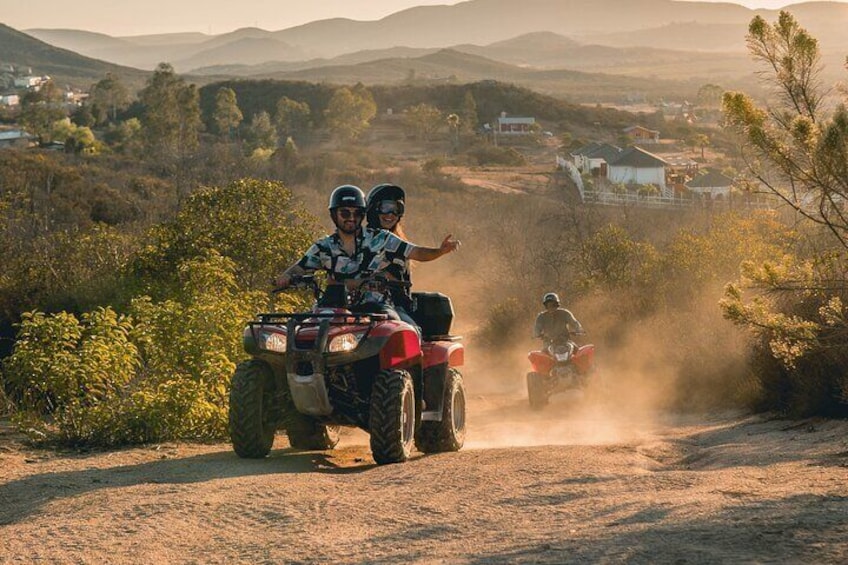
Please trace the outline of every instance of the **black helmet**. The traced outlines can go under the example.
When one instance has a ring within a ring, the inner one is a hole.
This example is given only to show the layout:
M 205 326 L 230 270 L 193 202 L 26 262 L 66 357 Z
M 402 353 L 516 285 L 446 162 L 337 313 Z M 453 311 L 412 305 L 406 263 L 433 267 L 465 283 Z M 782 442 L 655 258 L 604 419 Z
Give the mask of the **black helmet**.
M 385 200 L 392 200 L 404 202 L 405 198 L 405 191 L 399 186 L 389 183 L 377 184 L 369 190 L 366 200 L 366 208 L 370 210 L 378 202 Z
M 543 296 L 542 304 L 547 307 L 547 303 L 553 301 L 558 307 L 560 304 L 560 299 L 556 293 L 551 292 L 547 293 Z
M 404 212 L 405 196 L 405 190 L 399 186 L 388 183 L 383 183 L 374 186 L 369 191 L 366 200 L 366 212 L 369 226 L 375 226 L 379 227 L 380 223 L 377 214 L 377 207 L 380 202 L 387 200 L 393 200 L 398 202 L 398 218 L 402 217 Z
M 365 209 L 365 196 L 363 192 L 359 187 L 352 185 L 342 185 L 335 188 L 330 195 L 328 209 L 332 211 L 340 207 L 351 207 Z

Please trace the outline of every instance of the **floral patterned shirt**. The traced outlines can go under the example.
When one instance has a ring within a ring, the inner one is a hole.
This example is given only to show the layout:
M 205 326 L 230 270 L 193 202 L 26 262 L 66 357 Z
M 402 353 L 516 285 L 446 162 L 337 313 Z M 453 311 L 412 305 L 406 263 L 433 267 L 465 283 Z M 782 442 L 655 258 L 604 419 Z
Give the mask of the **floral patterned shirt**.
M 408 258 L 414 246 L 389 231 L 364 227 L 356 235 L 354 255 L 350 255 L 343 249 L 341 240 L 337 232 L 326 236 L 315 243 L 296 264 L 307 272 L 323 269 L 337 282 L 353 279 L 366 278 L 374 273 L 387 271 L 393 274 L 407 270 Z

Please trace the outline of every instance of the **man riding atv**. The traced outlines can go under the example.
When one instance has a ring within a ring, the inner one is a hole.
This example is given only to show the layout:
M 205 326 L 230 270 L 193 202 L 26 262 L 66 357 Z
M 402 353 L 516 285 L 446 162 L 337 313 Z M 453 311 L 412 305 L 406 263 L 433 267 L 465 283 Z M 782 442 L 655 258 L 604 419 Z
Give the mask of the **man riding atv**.
M 300 260 L 286 270 L 275 282 L 279 289 L 287 288 L 291 283 L 292 278 L 322 269 L 328 272 L 328 291 L 325 295 L 325 301 L 332 302 L 344 294 L 344 284 L 349 290 L 357 285 L 357 281 L 370 276 L 374 273 L 385 272 L 390 265 L 404 265 L 409 259 L 424 262 L 434 260 L 457 249 L 461 242 L 447 235 L 438 249 L 415 245 L 385 230 L 361 226 L 366 210 L 365 195 L 361 189 L 352 185 L 342 185 L 333 190 L 330 197 L 328 209 L 336 231 L 313 244 Z M 393 311 L 391 304 L 386 303 L 380 298 L 386 308 Z
M 414 446 L 424 453 L 456 451 L 463 446 L 465 431 L 465 395 L 460 367 L 465 363 L 461 338 L 450 333 L 453 310 L 449 297 L 437 292 L 412 292 L 414 326 L 399 319 L 391 304 L 391 287 L 409 282 L 391 280 L 384 268 L 413 259 L 428 261 L 455 250 L 459 243 L 447 236 L 439 249 L 415 246 L 387 231 L 360 227 L 366 204 L 361 189 L 347 184 L 332 191 L 329 208 L 337 232 L 316 242 L 302 258 L 277 279 L 277 290 L 311 288 L 317 301 L 308 311 L 260 313 L 243 331 L 243 345 L 250 358 L 237 365 L 230 387 L 229 429 L 234 451 L 241 457 L 264 458 L 271 451 L 276 430 L 284 429 L 294 449 L 332 449 L 338 441 L 338 426 L 354 426 L 369 433 L 373 459 L 380 464 L 407 461 Z M 327 285 L 323 291 L 314 276 L 305 274 L 320 269 L 327 271 Z
M 569 310 L 560 307 L 559 295 L 551 292 L 544 295 L 542 301 L 546 310 L 538 315 L 535 323 L 533 336 L 545 340 L 542 350 L 532 351 L 527 355 L 533 369 L 527 375 L 528 397 L 531 409 L 538 410 L 547 405 L 550 397 L 556 393 L 585 388 L 591 375 L 595 374 L 594 353 L 594 344 L 585 344 L 579 347 L 571 339 L 571 335 L 581 335 L 585 333 L 580 323 Z
M 546 310 L 538 314 L 534 326 L 533 338 L 542 338 L 547 345 L 568 345 L 572 354 L 577 346 L 570 338 L 572 334 L 580 334 L 584 332 L 580 323 L 570 311 L 560 307 L 560 299 L 556 293 L 550 292 L 544 295 L 542 301 Z

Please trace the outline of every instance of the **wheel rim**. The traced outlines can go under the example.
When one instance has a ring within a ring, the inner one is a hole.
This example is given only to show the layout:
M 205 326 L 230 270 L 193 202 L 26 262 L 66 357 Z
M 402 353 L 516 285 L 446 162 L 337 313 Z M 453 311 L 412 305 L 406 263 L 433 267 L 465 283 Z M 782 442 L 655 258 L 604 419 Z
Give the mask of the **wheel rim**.
M 464 395 L 460 389 L 453 395 L 451 410 L 454 430 L 458 432 L 463 432 L 465 425 L 465 402 Z
M 415 407 L 412 387 L 407 387 L 404 392 L 402 401 L 401 412 L 401 440 L 406 450 L 414 438 L 415 416 Z

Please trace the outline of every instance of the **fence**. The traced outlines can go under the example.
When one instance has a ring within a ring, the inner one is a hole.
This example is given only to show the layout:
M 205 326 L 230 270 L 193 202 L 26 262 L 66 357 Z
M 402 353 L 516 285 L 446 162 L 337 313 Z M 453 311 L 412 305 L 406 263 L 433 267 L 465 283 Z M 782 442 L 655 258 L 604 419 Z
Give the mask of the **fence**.
M 629 206 L 660 209 L 718 208 L 746 210 L 755 209 L 776 209 L 780 204 L 775 198 L 765 197 L 731 197 L 724 199 L 716 199 L 695 195 L 654 195 L 640 194 L 628 191 L 618 192 L 603 189 L 599 190 L 591 187 L 586 187 L 579 171 L 575 165 L 557 154 L 557 169 L 567 175 L 576 187 L 582 203 L 625 207 Z

